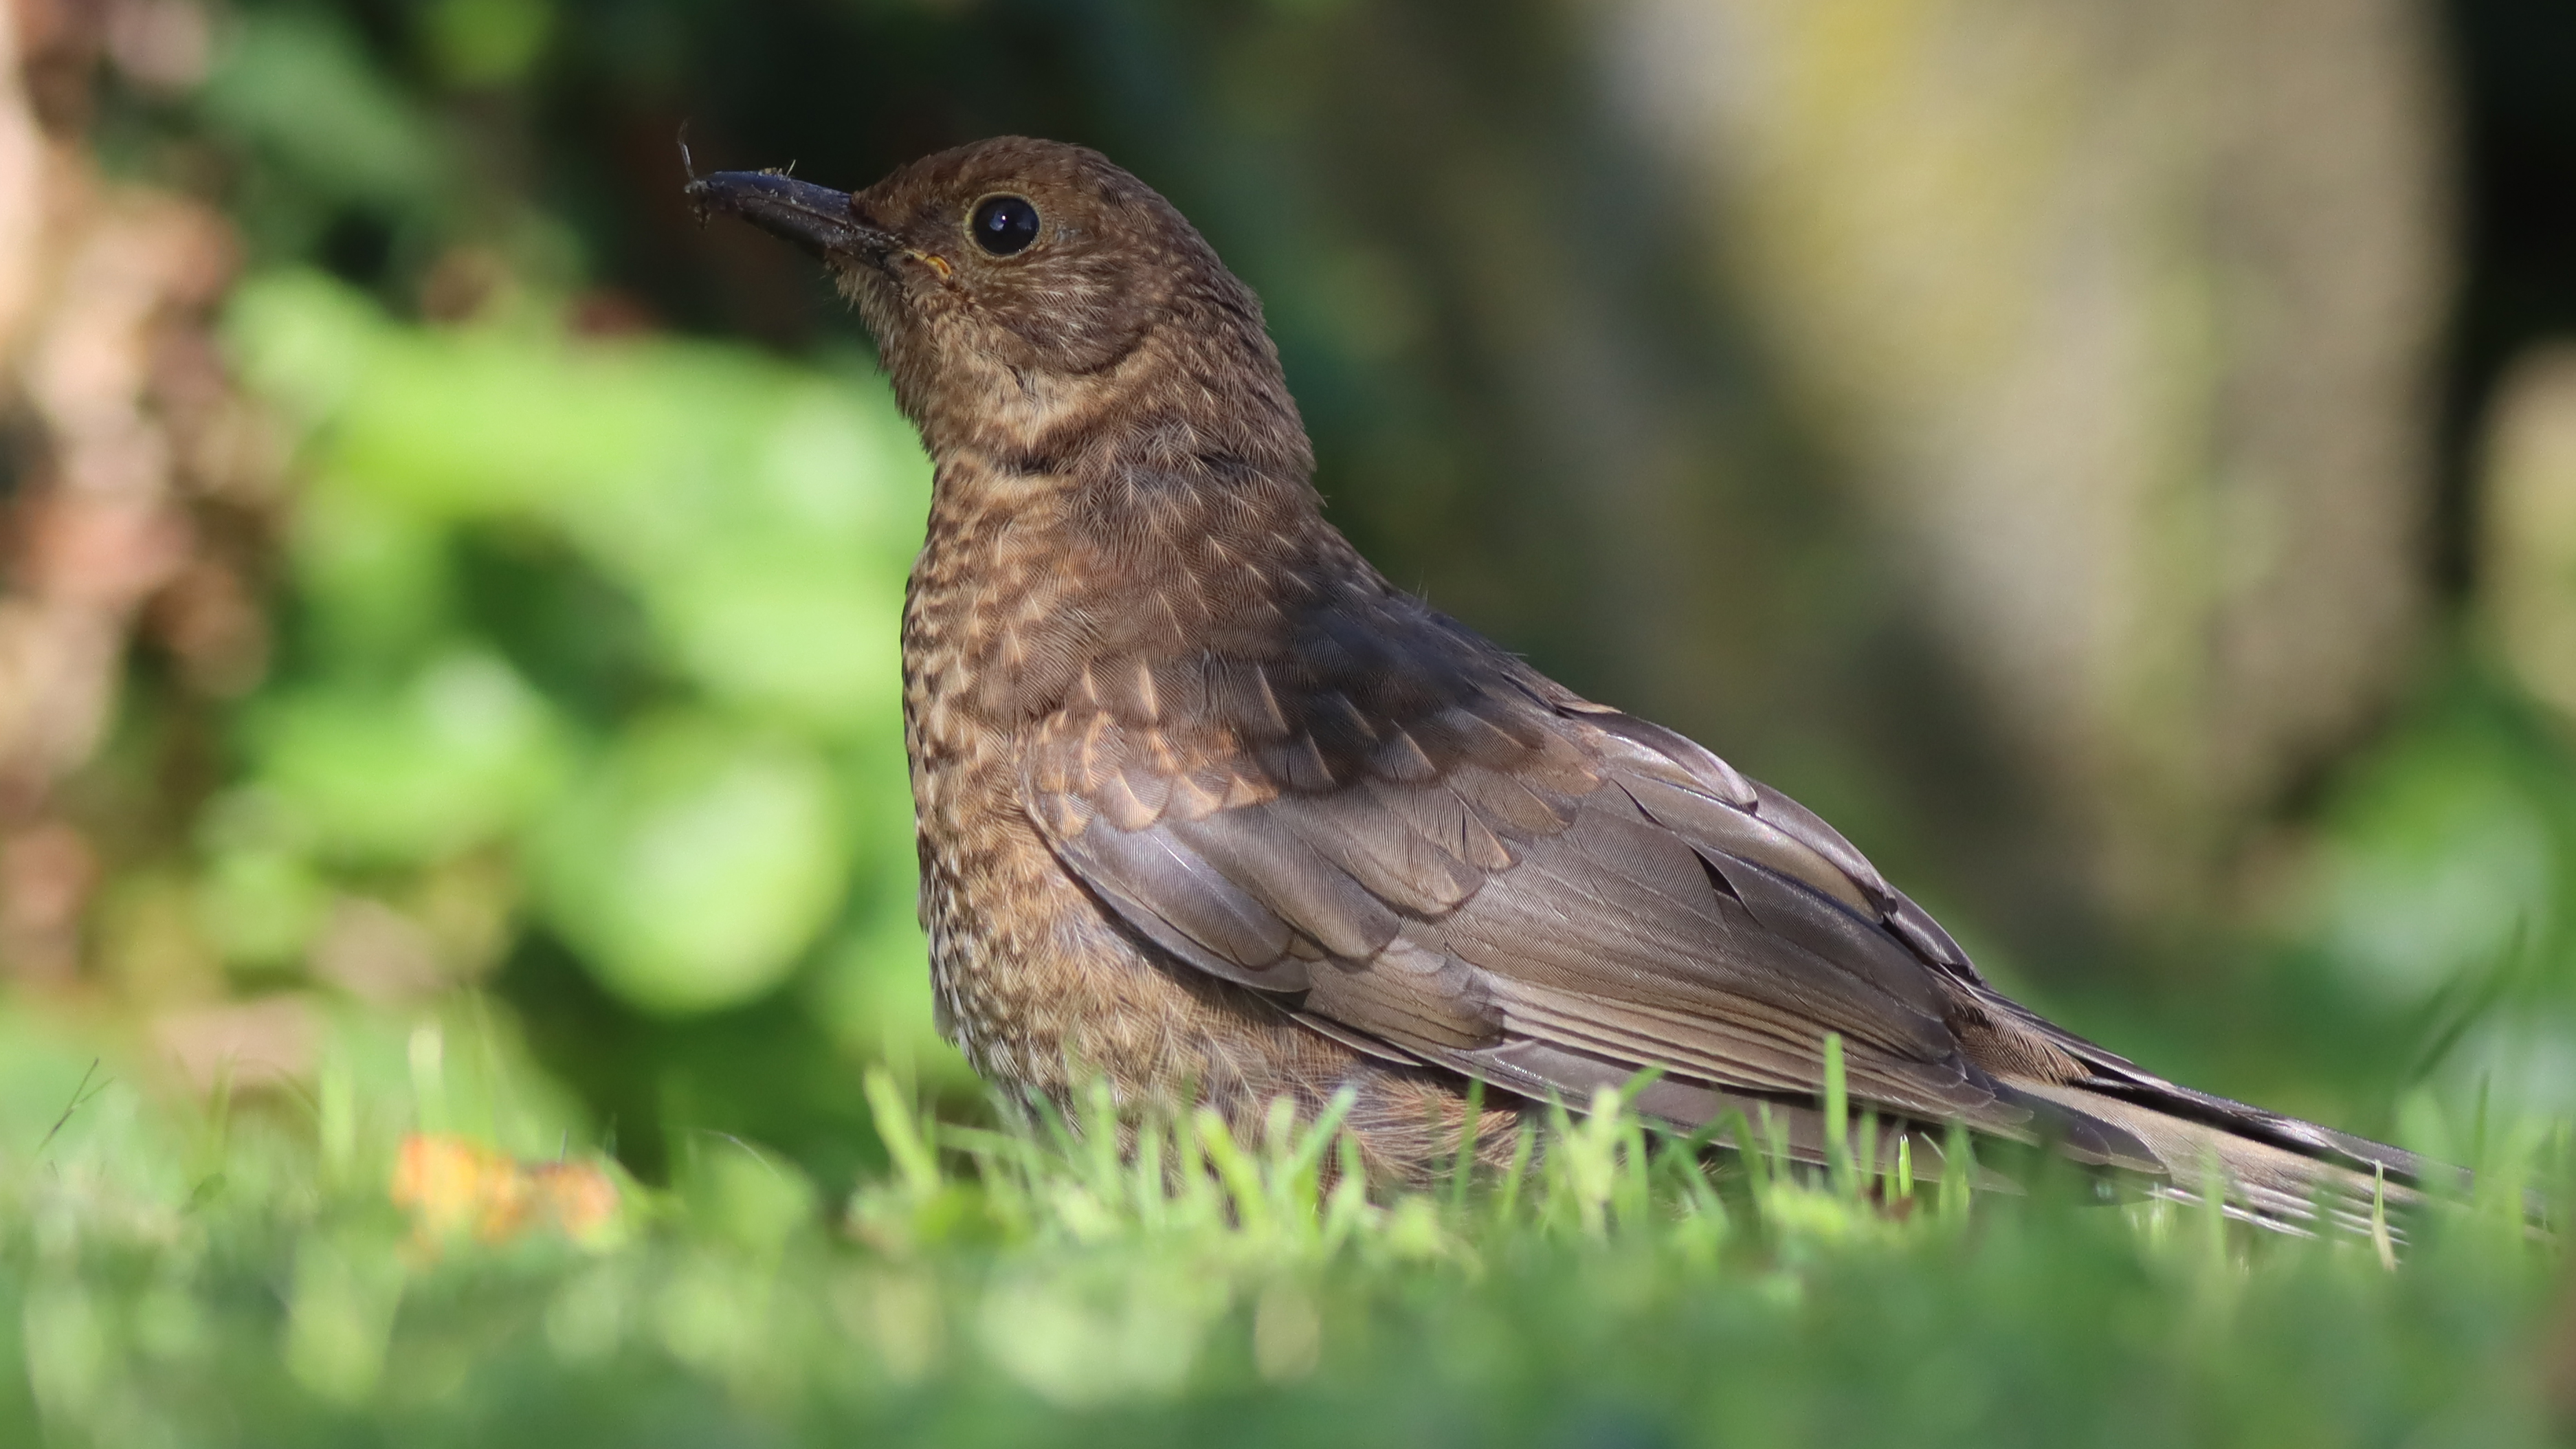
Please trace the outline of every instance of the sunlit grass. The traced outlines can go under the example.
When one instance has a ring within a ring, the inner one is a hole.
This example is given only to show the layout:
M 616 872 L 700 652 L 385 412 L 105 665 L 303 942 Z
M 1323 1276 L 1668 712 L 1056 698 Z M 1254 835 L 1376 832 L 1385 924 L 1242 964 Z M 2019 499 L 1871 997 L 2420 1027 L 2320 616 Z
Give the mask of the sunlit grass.
M 2304 1241 L 2251 1231 L 2187 1204 L 2092 1205 L 2075 1176 L 2041 1174 L 2024 1196 L 1969 1191 L 1964 1171 L 1917 1182 L 1859 1173 L 1872 1145 L 1848 1140 L 1822 1170 L 1655 1137 L 1608 1098 L 1520 1142 L 1508 1170 L 1407 1192 L 1366 1191 L 1336 1124 L 1277 1117 L 1251 1142 L 1207 1114 L 1128 1126 L 1124 1152 L 1102 1098 L 1022 1133 L 934 1120 L 881 1070 L 854 1084 L 878 1113 L 886 1166 L 840 1203 L 758 1145 L 693 1133 L 667 1188 L 639 1186 L 544 1117 L 504 1042 L 473 1042 L 471 1011 L 439 1053 L 398 1032 L 406 1071 L 328 1070 L 320 1091 L 241 1095 L 193 1110 L 96 1076 L 42 1147 L 0 1162 L 0 1444 L 470 1443 L 1071 1442 L 2034 1443 L 2548 1443 L 2559 1253 L 2523 1229 L 2522 1185 L 2556 1185 L 2556 1133 L 2493 1122 L 2478 1200 L 2419 1220 L 2393 1271 L 2368 1240 Z M 472 1210 L 426 1211 L 417 1176 L 394 1202 L 405 1142 L 452 1144 Z M 569 1180 L 617 1195 L 612 1222 L 510 1195 Z M 520 1166 L 471 1143 L 502 1141 Z

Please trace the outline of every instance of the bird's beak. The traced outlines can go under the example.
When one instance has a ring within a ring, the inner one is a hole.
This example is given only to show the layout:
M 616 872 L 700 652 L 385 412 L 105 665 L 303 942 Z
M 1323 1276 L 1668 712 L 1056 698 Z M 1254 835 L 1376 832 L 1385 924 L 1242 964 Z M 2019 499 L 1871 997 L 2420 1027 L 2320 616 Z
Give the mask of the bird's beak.
M 736 215 L 823 258 L 879 261 L 897 248 L 893 236 L 860 220 L 849 194 L 773 172 L 724 171 L 691 180 L 684 191 L 702 218 L 711 211 Z

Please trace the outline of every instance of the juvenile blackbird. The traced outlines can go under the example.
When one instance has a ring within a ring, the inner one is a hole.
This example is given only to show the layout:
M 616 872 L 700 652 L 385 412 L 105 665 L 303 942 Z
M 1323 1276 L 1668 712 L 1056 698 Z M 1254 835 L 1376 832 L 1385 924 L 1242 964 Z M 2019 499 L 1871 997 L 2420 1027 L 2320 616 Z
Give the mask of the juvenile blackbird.
M 1095 1071 L 1125 1104 L 1209 1102 L 1250 1133 L 1282 1095 L 1311 1115 L 1342 1088 L 1371 1173 L 1417 1177 L 1458 1152 L 1471 1078 L 1489 1084 L 1477 1138 L 1490 1158 L 1551 1094 L 1575 1107 L 1655 1066 L 1637 1109 L 1679 1129 L 1767 1113 L 1796 1157 L 1823 1157 L 1826 1036 L 1840 1034 L 1850 1096 L 1936 1172 L 1946 1125 L 2052 1147 L 2108 1175 L 2188 1196 L 2219 1163 L 2234 1210 L 2279 1222 L 2366 1222 L 2377 1168 L 2398 1198 L 2428 1167 L 2386 1146 L 2172 1084 L 2040 1018 L 1991 989 L 1945 931 L 1818 817 L 1675 732 L 1578 696 L 1384 579 L 1323 517 L 1309 446 L 1256 300 L 1174 207 L 1094 151 L 1008 137 L 928 156 L 853 195 L 765 171 L 692 178 L 695 207 L 739 216 L 821 256 L 863 315 L 937 470 L 926 541 L 911 578 L 901 644 L 924 919 L 942 1026 L 988 1080 L 1063 1102 Z

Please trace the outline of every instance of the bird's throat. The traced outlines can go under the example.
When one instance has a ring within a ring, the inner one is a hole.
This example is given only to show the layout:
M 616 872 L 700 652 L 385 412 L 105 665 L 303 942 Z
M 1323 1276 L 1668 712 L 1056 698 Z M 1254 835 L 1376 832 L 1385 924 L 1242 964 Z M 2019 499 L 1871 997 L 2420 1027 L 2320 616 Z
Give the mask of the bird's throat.
M 1213 647 L 1243 657 L 1258 657 L 1277 645 L 1272 637 L 1323 555 L 1366 569 L 1321 516 L 1317 497 L 1302 473 L 1262 469 L 1219 454 L 1070 472 L 1031 468 L 961 450 L 940 461 L 925 544 L 911 579 L 906 632 L 908 664 L 927 656 L 916 647 L 935 639 L 954 674 L 942 690 L 999 727 L 1055 708 L 1093 662 L 1105 657 L 1189 653 Z

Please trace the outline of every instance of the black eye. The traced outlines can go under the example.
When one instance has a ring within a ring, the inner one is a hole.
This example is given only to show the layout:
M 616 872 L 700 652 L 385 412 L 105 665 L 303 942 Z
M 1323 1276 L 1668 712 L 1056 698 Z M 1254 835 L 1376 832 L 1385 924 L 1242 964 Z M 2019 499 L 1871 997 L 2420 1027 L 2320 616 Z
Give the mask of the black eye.
M 1027 199 L 1013 195 L 996 195 L 979 201 L 971 217 L 969 229 L 977 245 L 992 256 L 1007 256 L 1022 251 L 1036 240 L 1041 224 L 1037 209 Z

